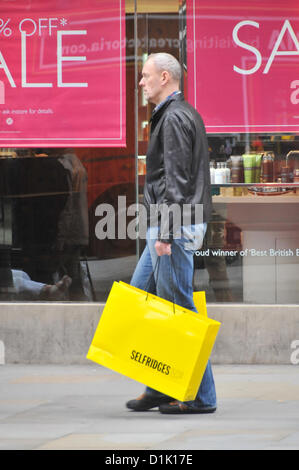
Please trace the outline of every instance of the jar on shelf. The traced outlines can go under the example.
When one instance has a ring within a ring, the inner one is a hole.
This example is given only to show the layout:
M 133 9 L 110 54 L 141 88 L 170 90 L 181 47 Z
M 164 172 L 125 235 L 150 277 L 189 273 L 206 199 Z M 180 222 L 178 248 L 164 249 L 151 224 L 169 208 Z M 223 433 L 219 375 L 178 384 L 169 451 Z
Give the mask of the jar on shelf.
M 288 162 L 288 164 L 292 169 L 293 170 L 299 168 L 299 150 L 293 150 L 289 152 L 288 153 L 286 156 L 286 162 Z
M 295 168 L 297 169 L 294 169 L 293 176 L 293 182 L 295 183 L 299 183 L 299 168 Z
M 292 182 L 293 178 L 293 174 L 292 173 L 291 168 L 289 165 L 285 164 L 281 166 L 281 182 L 283 183 L 287 183 Z

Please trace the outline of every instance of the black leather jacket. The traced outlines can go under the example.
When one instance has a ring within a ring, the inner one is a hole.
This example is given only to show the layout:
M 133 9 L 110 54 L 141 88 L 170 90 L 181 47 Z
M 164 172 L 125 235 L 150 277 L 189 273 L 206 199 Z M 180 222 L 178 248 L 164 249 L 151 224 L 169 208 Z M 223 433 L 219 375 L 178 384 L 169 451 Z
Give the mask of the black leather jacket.
M 179 204 L 182 208 L 184 204 L 191 204 L 192 223 L 194 223 L 195 205 L 200 203 L 203 208 L 203 222 L 207 222 L 210 217 L 212 204 L 211 200 L 210 179 L 208 144 L 204 125 L 201 117 L 191 105 L 185 101 L 183 95 L 179 93 L 172 96 L 152 115 L 150 140 L 147 153 L 146 164 L 147 168 L 144 192 L 144 203 L 149 214 L 150 205 L 166 204 L 168 207 L 175 203 Z M 163 228 L 160 229 L 159 240 L 170 243 L 173 238 L 173 223 L 170 213 L 169 230 L 163 234 Z

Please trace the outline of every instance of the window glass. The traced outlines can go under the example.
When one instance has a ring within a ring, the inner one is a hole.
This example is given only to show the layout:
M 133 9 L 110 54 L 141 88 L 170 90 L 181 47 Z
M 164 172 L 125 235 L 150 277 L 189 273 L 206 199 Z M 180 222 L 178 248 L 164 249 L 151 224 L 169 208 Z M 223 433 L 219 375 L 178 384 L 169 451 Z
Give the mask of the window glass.
M 136 263 L 136 239 L 129 239 L 126 234 L 126 208 L 135 202 L 135 123 L 134 91 L 135 83 L 134 48 L 134 6 L 129 2 L 126 7 L 125 28 L 125 43 L 126 61 L 125 65 L 126 95 L 126 146 L 122 148 L 97 147 L 57 148 L 0 148 L 0 300 L 29 301 L 105 301 L 114 280 L 119 279 L 129 281 Z M 114 50 L 120 43 L 103 40 L 90 44 L 82 39 L 79 50 L 68 45 L 69 49 L 63 51 L 63 55 L 75 55 L 103 50 L 101 57 L 111 49 L 112 62 L 108 59 L 94 65 L 103 69 L 112 67 Z M 110 122 L 111 118 L 109 111 L 115 105 L 111 102 L 104 104 L 109 108 L 105 118 L 101 113 L 101 122 Z M 112 27 L 119 18 L 108 17 Z M 66 2 L 58 8 L 70 8 L 70 3 Z M 4 98 L 3 90 L 0 86 L 0 100 Z M 15 25 L 6 24 L 15 33 Z M 82 2 L 75 2 L 74 6 L 82 6 Z M 119 226 L 120 215 L 124 222 Z M 3 67 L 0 72 L 4 74 Z
M 145 242 L 141 234 L 136 237 L 136 209 L 141 202 L 146 173 L 146 155 L 150 134 L 150 119 L 153 108 L 145 99 L 138 84 L 144 62 L 151 52 L 169 52 L 179 60 L 184 70 L 181 87 L 186 100 L 191 99 L 190 84 L 190 41 L 185 0 L 127 0 L 125 16 L 126 148 L 106 147 L 47 148 L 6 146 L 0 149 L 0 301 L 36 301 L 105 302 L 114 279 L 129 282 Z M 194 289 L 206 291 L 208 302 L 230 302 L 260 304 L 286 304 L 299 302 L 299 209 L 299 133 L 239 132 L 213 133 L 208 129 L 213 206 L 213 211 L 203 246 L 194 255 Z M 212 45 L 228 44 L 219 35 L 211 41 L 208 36 L 199 44 L 207 49 Z M 0 104 L 2 112 L 6 91 L 0 78 Z M 6 24 L 5 30 L 8 35 L 14 24 Z M 113 47 L 108 44 L 100 43 L 92 47 Z M 295 87 L 291 98 L 298 99 Z M 251 96 L 247 89 L 246 99 L 251 100 Z M 200 103 L 196 106 L 201 114 Z M 0 74 L 6 73 L 3 67 Z
M 235 133 L 211 133 L 211 129 L 207 129 L 210 155 L 213 211 L 202 249 L 197 251 L 194 257 L 194 289 L 206 291 L 208 302 L 280 303 L 298 303 L 299 299 L 299 242 L 298 235 L 299 213 L 299 138 L 297 133 L 255 133 L 249 132 Z M 196 19 L 186 11 L 186 1 L 166 2 L 159 6 L 152 2 L 142 2 L 138 3 L 138 69 L 141 74 L 142 65 L 148 54 L 155 52 L 169 52 L 179 59 L 185 72 L 181 87 L 187 100 L 191 95 L 188 85 L 193 89 L 195 85 L 190 76 L 193 64 L 188 53 L 194 51 L 188 29 Z M 146 171 L 145 158 L 149 130 L 148 124 L 152 109 L 145 101 L 139 89 L 138 139 L 139 177 L 139 188 L 141 193 Z M 212 48 L 228 47 L 231 42 L 220 34 L 205 30 L 205 36 L 197 45 L 198 54 L 205 48 L 205 68 L 209 67 L 208 58 Z M 217 94 L 221 88 L 219 80 L 219 87 L 212 92 L 213 108 L 217 107 Z M 253 105 L 252 87 L 245 92 L 249 107 Z M 199 19 L 206 13 L 201 7 L 205 2 L 197 2 Z M 200 85 L 202 78 L 199 73 L 196 78 Z M 279 118 L 283 124 L 285 118 L 283 112 Z M 272 41 L 278 37 L 278 33 L 274 31 Z M 280 100 L 290 98 L 280 95 Z M 199 102 L 197 108 L 201 114 L 201 107 Z M 225 110 L 221 109 L 221 114 L 225 116 Z M 151 8 L 146 8 L 151 3 Z

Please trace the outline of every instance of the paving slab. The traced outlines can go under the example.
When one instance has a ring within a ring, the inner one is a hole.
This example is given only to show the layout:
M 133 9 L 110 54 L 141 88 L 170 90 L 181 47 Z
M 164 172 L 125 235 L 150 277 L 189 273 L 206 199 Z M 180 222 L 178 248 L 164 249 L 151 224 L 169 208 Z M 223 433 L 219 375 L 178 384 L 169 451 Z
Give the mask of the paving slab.
M 161 415 L 157 409 L 138 413 L 125 409 L 126 401 L 139 395 L 144 389 L 143 385 L 95 364 L 85 365 L 60 365 L 7 364 L 0 366 L 0 450 L 138 450 L 156 451 L 163 450 L 183 451 L 192 450 L 299 450 L 299 366 L 292 365 L 213 365 L 219 407 L 215 413 L 208 415 Z

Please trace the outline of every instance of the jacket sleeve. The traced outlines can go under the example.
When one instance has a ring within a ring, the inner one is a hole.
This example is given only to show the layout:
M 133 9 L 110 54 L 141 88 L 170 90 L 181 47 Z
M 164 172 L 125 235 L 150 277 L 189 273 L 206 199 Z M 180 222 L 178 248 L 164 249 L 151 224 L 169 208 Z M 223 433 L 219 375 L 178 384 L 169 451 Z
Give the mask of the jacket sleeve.
M 188 203 L 188 195 L 190 191 L 190 180 L 192 168 L 193 142 L 192 129 L 175 113 L 171 113 L 165 119 L 163 126 L 163 151 L 165 190 L 163 201 L 165 215 L 162 208 L 162 216 L 159 240 L 170 244 L 174 236 L 174 229 L 181 225 L 181 218 L 184 205 Z

